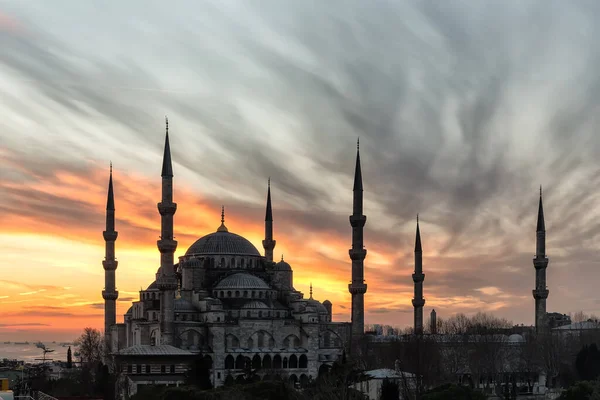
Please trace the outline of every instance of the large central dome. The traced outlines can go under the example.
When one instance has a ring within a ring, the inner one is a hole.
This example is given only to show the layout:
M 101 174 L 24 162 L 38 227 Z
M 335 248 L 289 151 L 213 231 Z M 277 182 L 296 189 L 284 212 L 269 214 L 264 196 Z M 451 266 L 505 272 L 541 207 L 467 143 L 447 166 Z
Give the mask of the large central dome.
M 193 244 L 189 248 L 186 253 L 186 256 L 193 255 L 239 255 L 260 257 L 262 255 L 251 242 L 239 235 L 225 231 L 218 231 L 207 235 L 199 239 Z
M 221 217 L 221 225 L 216 232 L 207 235 L 197 240 L 186 252 L 186 256 L 195 255 L 238 255 L 259 257 L 262 255 L 251 242 L 239 235 L 229 232 L 224 223 L 224 208 L 222 208 Z

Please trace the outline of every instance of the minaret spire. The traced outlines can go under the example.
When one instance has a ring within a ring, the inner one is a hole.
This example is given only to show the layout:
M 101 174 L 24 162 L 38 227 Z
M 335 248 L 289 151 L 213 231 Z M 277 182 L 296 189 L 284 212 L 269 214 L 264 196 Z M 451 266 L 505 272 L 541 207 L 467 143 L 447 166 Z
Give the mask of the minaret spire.
M 352 248 L 348 251 L 352 262 L 352 279 L 349 285 L 349 291 L 351 294 L 352 304 L 351 351 L 356 354 L 360 352 L 359 344 L 361 339 L 364 334 L 364 295 L 368 289 L 364 279 L 364 261 L 367 252 L 364 247 L 363 238 L 363 229 L 366 222 L 366 217 L 363 213 L 363 190 L 359 143 L 357 139 L 357 151 L 353 191 L 353 213 L 349 218 L 352 229 Z
M 535 324 L 537 332 L 543 331 L 546 326 L 546 301 L 549 294 L 546 281 L 546 270 L 549 261 L 546 255 L 545 247 L 546 241 L 546 236 L 542 196 L 542 188 L 540 185 L 540 191 L 536 233 L 536 254 L 533 260 L 534 267 L 536 271 L 535 288 L 533 291 L 533 296 L 535 300 Z
M 112 161 L 110 167 L 106 213 L 106 227 L 103 235 L 105 242 L 105 258 L 103 261 L 103 267 L 105 271 L 105 286 L 102 292 L 102 296 L 105 301 L 105 323 L 104 332 L 106 337 L 110 339 L 110 326 L 116 324 L 116 301 L 118 297 L 118 292 L 116 289 L 116 271 L 118 263 L 115 257 L 115 242 L 119 234 L 115 230 L 115 212 L 114 195 L 112 173 Z
M 414 332 L 419 335 L 423 334 L 423 307 L 425 303 L 425 299 L 423 297 L 423 283 L 425 276 L 422 269 L 422 250 L 418 214 L 417 217 L 417 222 L 415 242 L 414 260 L 415 268 L 414 272 L 412 276 L 414 284 L 414 297 L 412 301 L 414 309 Z
M 161 265 L 156 277 L 157 285 L 161 292 L 160 307 L 160 327 L 161 343 L 167 345 L 173 345 L 174 341 L 174 307 L 175 293 L 178 287 L 178 281 L 175 274 L 174 263 L 174 253 L 177 247 L 177 241 L 174 240 L 173 217 L 177 208 L 177 204 L 173 202 L 173 174 L 169 141 L 168 128 L 168 121 L 165 117 L 166 128 L 165 143 L 162 170 L 162 199 L 157 205 L 161 218 L 161 235 L 157 243 L 158 248 L 161 254 Z
M 273 252 L 276 242 L 273 238 L 273 218 L 272 214 L 271 193 L 270 176 L 268 180 L 267 200 L 266 204 L 265 227 L 265 238 L 262 243 L 265 250 L 265 257 L 269 262 L 273 262 Z
M 312 281 L 310 284 L 310 298 L 312 301 L 313 297 L 313 290 Z

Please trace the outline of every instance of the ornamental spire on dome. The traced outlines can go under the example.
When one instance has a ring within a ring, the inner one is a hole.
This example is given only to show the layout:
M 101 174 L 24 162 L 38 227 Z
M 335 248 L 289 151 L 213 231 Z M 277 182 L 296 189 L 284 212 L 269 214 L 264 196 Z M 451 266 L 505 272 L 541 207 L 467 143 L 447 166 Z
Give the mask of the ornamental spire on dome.
M 310 298 L 312 301 L 313 297 L 313 290 L 312 281 L 310 284 Z
M 162 170 L 161 177 L 173 177 L 173 172 L 172 167 L 170 147 L 169 141 L 168 122 L 168 118 L 165 116 L 166 132 L 164 150 Z
M 224 223 L 225 215 L 224 210 L 224 206 L 222 206 L 221 215 L 221 224 L 219 228 L 218 227 L 217 232 L 228 232 L 228 228 L 226 227 Z

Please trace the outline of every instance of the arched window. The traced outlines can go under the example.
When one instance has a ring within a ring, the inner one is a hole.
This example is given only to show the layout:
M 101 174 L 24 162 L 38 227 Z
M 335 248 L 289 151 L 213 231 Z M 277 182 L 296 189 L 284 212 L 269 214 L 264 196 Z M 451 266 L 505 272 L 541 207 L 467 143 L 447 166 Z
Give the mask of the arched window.
M 252 338 L 249 338 L 248 341 L 248 348 L 251 349 L 254 347 L 254 343 Z
M 263 332 L 259 332 L 258 335 L 258 346 L 259 348 L 263 348 L 264 346 L 264 334 Z M 260 310 L 259 312 L 259 318 L 260 316 Z
M 245 267 L 245 262 L 244 258 L 241 258 L 240 263 L 240 267 L 243 268 Z
M 245 365 L 245 357 L 241 355 L 238 355 L 235 362 L 235 368 L 238 369 L 244 369 Z
M 298 360 L 296 355 L 291 355 L 289 361 L 289 368 L 297 368 L 298 366 Z
M 235 258 L 232 258 L 231 261 L 231 268 L 235 268 L 236 266 Z
M 263 298 L 263 292 L 261 291 L 259 291 L 259 298 Z
M 232 296 L 232 292 L 230 291 L 227 292 L 227 297 L 231 298 L 230 297 Z
M 225 369 L 234 369 L 235 365 L 235 363 L 234 359 L 232 355 L 228 355 L 225 359 Z
M 308 360 L 307 361 L 307 356 L 303 354 L 299 358 L 299 368 L 307 368 Z
M 286 357 L 284 357 L 283 360 L 282 368 L 285 369 L 289 368 L 288 367 L 288 358 Z
M 331 336 L 329 332 L 325 332 L 324 335 L 324 346 L 325 348 L 329 348 L 331 345 Z
M 262 311 L 259 310 L 258 313 L 258 317 L 261 318 L 262 316 Z
M 262 366 L 263 369 L 271 369 L 272 365 L 271 359 L 270 355 L 265 355 L 263 359 Z
M 305 387 L 307 386 L 309 381 L 308 377 L 304 374 L 303 373 L 300 377 L 300 383 L 301 387 Z
M 255 355 L 252 360 L 252 368 L 255 369 L 260 369 L 262 364 L 261 359 L 259 355 Z
M 222 290 L 220 293 L 220 297 L 224 297 L 224 293 Z
M 282 367 L 282 361 L 281 356 L 277 354 L 277 355 L 274 356 L 273 361 L 273 368 L 276 369 L 281 369 Z
M 240 297 L 240 292 L 239 291 L 235 291 L 235 297 Z
M 269 340 L 269 348 L 274 348 L 275 346 L 275 342 L 273 337 L 270 337 Z
M 255 291 L 252 291 L 251 297 L 254 298 L 256 296 Z

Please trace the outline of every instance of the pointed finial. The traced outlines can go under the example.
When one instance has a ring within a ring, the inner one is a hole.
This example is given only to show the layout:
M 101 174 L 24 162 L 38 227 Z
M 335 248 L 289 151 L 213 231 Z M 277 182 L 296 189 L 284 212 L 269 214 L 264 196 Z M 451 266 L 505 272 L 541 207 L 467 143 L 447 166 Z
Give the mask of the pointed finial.
M 540 197 L 542 197 L 542 185 L 540 185 Z
M 268 177 L 268 188 L 270 188 L 270 177 Z
M 418 225 L 419 223 L 419 215 L 418 213 L 416 217 L 417 223 Z
M 168 118 L 169 117 L 165 116 L 166 132 L 168 134 L 169 127 L 168 122 Z
M 359 150 L 359 144 L 360 146 L 359 138 L 357 138 L 357 150 Z
M 283 253 L 281 256 L 281 260 L 283 263 L 284 260 Z
M 313 297 L 313 290 L 312 281 L 310 284 L 310 299 L 314 298 Z
M 112 161 L 110 161 L 110 175 L 112 175 L 112 170 L 113 166 L 112 165 Z
M 228 232 L 228 230 L 226 226 L 224 224 L 224 220 L 225 216 L 224 211 L 224 206 L 222 206 L 221 215 L 221 224 L 219 228 L 218 227 L 217 232 Z

